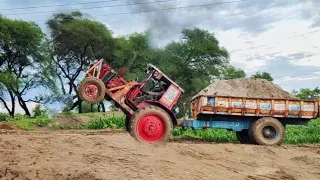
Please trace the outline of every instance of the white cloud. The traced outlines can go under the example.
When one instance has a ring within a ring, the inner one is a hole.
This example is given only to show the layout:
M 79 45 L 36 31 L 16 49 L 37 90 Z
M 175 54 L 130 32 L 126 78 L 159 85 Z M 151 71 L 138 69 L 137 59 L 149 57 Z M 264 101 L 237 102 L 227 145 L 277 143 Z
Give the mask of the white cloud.
M 249 71 L 254 68 L 258 68 L 266 64 L 268 61 L 276 56 L 288 56 L 299 53 L 306 53 L 310 55 L 310 57 L 305 57 L 298 59 L 293 59 L 292 61 L 295 65 L 304 66 L 315 66 L 320 67 L 320 46 L 319 42 L 320 36 L 320 28 L 308 29 L 312 22 L 295 20 L 291 20 L 285 20 L 273 23 L 273 27 L 257 36 L 253 37 L 238 29 L 235 29 L 227 31 L 221 31 L 217 33 L 217 35 L 222 45 L 226 47 L 231 53 L 231 61 L 242 64 L 247 71 Z

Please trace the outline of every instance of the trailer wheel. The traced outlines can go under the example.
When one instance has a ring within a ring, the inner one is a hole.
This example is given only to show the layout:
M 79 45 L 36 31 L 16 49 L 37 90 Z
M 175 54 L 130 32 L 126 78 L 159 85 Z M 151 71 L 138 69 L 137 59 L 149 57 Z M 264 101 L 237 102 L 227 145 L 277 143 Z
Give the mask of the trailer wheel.
M 105 97 L 105 84 L 99 79 L 92 77 L 87 77 L 79 84 L 78 89 L 80 99 L 81 99 L 88 102 L 88 103 L 95 104 L 101 102 Z
M 254 140 L 260 145 L 280 145 L 284 139 L 285 133 L 284 127 L 281 122 L 280 123 L 277 119 L 270 117 L 265 117 L 253 122 L 251 128 L 251 133 Z
M 132 136 L 137 140 L 144 143 L 153 144 L 163 143 L 169 140 L 173 130 L 173 124 L 169 114 L 159 107 L 151 105 L 140 109 L 135 112 L 131 118 L 130 122 L 130 131 Z
M 249 133 L 249 130 L 245 129 L 241 131 L 237 131 L 236 134 L 237 139 L 239 140 L 241 144 L 256 144 L 256 143 L 252 138 Z

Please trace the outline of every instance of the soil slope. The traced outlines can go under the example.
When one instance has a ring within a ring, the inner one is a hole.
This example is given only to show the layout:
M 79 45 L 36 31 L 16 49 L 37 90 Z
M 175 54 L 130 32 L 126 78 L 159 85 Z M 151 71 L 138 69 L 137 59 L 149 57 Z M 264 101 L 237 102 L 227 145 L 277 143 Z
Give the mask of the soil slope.
M 251 145 L 195 143 L 187 142 L 171 142 L 163 146 L 142 145 L 133 139 L 128 133 L 121 131 L 97 131 L 93 132 L 87 131 L 63 131 L 21 132 L 9 130 L 0 130 L 0 179 L 44 179 L 48 180 L 69 179 L 85 180 L 98 179 L 209 179 L 235 179 L 258 180 L 263 179 L 311 180 L 320 179 L 320 146 L 291 146 L 269 147 Z
M 225 96 L 240 97 L 263 98 L 270 98 L 293 99 L 299 99 L 287 92 L 277 85 L 269 81 L 262 79 L 255 79 L 241 78 L 237 78 L 239 79 L 225 80 L 217 81 L 211 84 L 207 87 L 200 91 L 195 97 L 200 96 L 198 95 L 213 96 Z

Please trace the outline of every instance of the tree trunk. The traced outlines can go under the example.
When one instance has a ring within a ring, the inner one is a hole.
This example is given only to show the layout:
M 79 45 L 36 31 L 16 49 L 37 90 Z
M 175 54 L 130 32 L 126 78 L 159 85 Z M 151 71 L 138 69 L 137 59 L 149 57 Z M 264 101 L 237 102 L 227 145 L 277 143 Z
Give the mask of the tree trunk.
M 90 104 L 91 110 L 91 112 L 94 112 L 93 108 L 93 104 Z
M 78 100 L 79 104 L 78 105 L 78 113 L 82 113 L 83 112 L 82 109 L 82 100 Z
M 8 113 L 11 115 L 9 116 L 14 117 L 15 111 L 15 99 L 14 95 L 10 92 L 9 92 L 12 104 L 11 110 L 12 111 Z
M 0 97 L 0 99 L 6 109 L 11 117 L 14 117 L 14 106 L 15 106 L 13 101 L 12 105 L 12 109 L 11 111 L 7 104 L 5 100 L 4 99 Z
M 30 117 L 31 116 L 30 111 L 29 111 L 27 106 L 25 102 L 21 96 L 18 96 L 18 101 L 22 109 L 24 110 L 26 115 Z

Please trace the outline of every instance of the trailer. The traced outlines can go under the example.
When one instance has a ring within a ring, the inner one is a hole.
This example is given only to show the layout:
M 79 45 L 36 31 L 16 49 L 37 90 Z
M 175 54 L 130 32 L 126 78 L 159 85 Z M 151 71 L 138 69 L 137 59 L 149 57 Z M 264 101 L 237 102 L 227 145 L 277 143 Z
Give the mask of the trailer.
M 315 101 L 306 101 L 286 99 L 266 98 L 231 97 L 229 96 L 214 96 L 198 95 L 191 100 L 191 119 L 187 119 L 183 121 L 181 126 L 185 128 L 201 129 L 208 128 L 221 128 L 236 131 L 237 138 L 241 143 L 248 144 L 271 145 L 280 145 L 283 141 L 285 137 L 285 131 L 286 125 L 307 125 L 310 120 L 315 119 L 319 117 L 319 100 Z

